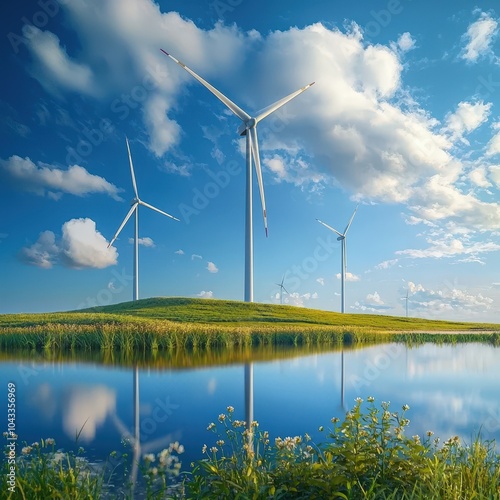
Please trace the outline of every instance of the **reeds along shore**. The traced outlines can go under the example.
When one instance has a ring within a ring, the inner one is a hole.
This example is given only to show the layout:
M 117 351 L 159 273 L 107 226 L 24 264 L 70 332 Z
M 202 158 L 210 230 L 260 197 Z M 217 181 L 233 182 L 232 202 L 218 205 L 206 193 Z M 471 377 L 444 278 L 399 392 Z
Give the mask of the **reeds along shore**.
M 42 325 L 0 327 L 0 350 L 25 349 L 39 350 L 44 349 L 68 351 L 84 351 L 107 350 L 129 352 L 140 351 L 169 350 L 183 348 L 232 348 L 242 346 L 277 345 L 289 346 L 294 345 L 320 345 L 324 346 L 362 344 L 394 341 L 415 344 L 427 342 L 449 343 L 474 342 L 486 342 L 500 346 L 500 333 L 417 333 L 403 333 L 357 327 L 353 328 L 342 326 L 295 326 L 273 325 L 251 326 L 232 326 L 143 320 L 139 322 L 127 323 L 101 323 L 73 324 L 49 323 Z

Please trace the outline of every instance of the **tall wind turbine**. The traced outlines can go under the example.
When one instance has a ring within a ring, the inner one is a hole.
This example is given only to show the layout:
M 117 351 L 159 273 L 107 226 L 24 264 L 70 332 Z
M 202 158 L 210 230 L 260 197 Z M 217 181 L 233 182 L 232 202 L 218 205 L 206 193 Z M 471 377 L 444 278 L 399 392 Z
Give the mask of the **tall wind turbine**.
M 219 91 L 172 55 L 162 49 L 160 50 L 190 74 L 211 92 L 235 114 L 243 122 L 238 129 L 239 136 L 246 136 L 246 212 L 245 235 L 245 286 L 244 301 L 253 303 L 253 226 L 252 203 L 252 158 L 254 163 L 260 192 L 266 238 L 268 233 L 266 208 L 257 134 L 257 124 L 272 113 L 312 86 L 314 82 L 305 86 L 265 108 L 253 117 L 239 107 Z
M 276 285 L 280 287 L 280 303 L 282 306 L 283 302 L 283 291 L 285 291 L 289 296 L 289 293 L 284 286 L 283 282 L 284 284 L 285 274 L 282 279 L 281 283 L 276 283 Z
M 406 295 L 404 298 L 404 299 L 406 302 L 406 318 L 410 317 L 409 316 L 408 304 L 409 298 L 409 291 L 407 288 Z
M 345 311 L 345 283 L 347 266 L 346 261 L 346 236 L 357 210 L 359 205 L 355 209 L 343 233 L 341 233 L 332 227 L 318 219 L 316 219 L 319 223 L 326 227 L 330 230 L 334 232 L 338 235 L 337 240 L 342 242 L 341 253 L 341 312 L 344 313 Z
M 128 139 L 126 137 L 126 142 L 128 153 L 130 167 L 133 187 L 135 196 L 131 203 L 131 208 L 112 239 L 108 245 L 108 249 L 112 245 L 131 216 L 135 213 L 135 223 L 134 246 L 134 258 L 133 299 L 135 301 L 139 299 L 138 282 L 138 246 L 139 242 L 138 231 L 138 209 L 139 205 L 144 206 L 163 215 L 178 221 L 179 219 L 143 201 L 139 198 L 133 165 Z

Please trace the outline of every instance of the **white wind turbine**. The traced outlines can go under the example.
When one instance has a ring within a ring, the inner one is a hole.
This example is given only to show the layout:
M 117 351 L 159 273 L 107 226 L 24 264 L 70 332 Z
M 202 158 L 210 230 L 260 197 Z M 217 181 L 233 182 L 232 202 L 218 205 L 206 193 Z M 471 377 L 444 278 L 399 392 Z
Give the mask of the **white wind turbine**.
M 284 284 L 285 274 L 282 279 L 281 283 L 276 283 L 276 285 L 280 287 L 280 303 L 282 306 L 283 302 L 283 291 L 284 291 L 289 295 L 290 295 L 286 288 L 285 289 L 283 282 Z
M 338 235 L 337 240 L 342 242 L 341 253 L 341 312 L 344 313 L 345 311 L 345 283 L 347 266 L 346 261 L 346 236 L 355 215 L 359 205 L 355 209 L 343 233 L 341 233 L 332 227 L 318 219 L 316 219 L 319 223 L 326 227 Z
M 138 209 L 139 205 L 144 206 L 161 214 L 178 221 L 179 219 L 143 201 L 139 198 L 129 144 L 127 137 L 126 142 L 128 153 L 130 167 L 133 187 L 135 196 L 131 203 L 131 208 L 118 229 L 110 243 L 108 244 L 108 248 L 112 245 L 131 216 L 135 211 L 135 223 L 134 246 L 134 264 L 133 293 L 133 300 L 135 301 L 139 299 L 138 282 L 138 246 L 139 242 L 138 231 Z
M 266 208 L 257 134 L 257 124 L 272 113 L 309 88 L 314 82 L 307 85 L 258 112 L 254 118 L 239 107 L 210 84 L 185 65 L 161 48 L 162 52 L 183 68 L 211 92 L 231 110 L 243 122 L 238 129 L 239 136 L 246 136 L 246 212 L 245 235 L 245 288 L 244 301 L 253 303 L 253 227 L 252 204 L 252 157 L 254 162 L 260 193 L 266 237 L 268 232 Z

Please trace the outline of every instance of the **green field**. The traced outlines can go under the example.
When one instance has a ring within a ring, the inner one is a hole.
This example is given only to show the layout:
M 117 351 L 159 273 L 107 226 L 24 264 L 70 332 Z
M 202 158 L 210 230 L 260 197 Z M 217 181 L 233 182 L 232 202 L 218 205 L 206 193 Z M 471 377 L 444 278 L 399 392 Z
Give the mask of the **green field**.
M 140 349 L 149 350 L 183 347 L 199 347 L 280 344 L 284 345 L 358 343 L 380 341 L 433 341 L 438 334 L 441 341 L 492 341 L 497 345 L 500 335 L 500 324 L 437 321 L 389 316 L 361 314 L 346 314 L 289 306 L 217 300 L 182 298 L 154 298 L 71 312 L 32 314 L 0 314 L 0 349 L 25 348 L 59 348 L 65 350 L 85 350 L 106 349 L 133 350 Z

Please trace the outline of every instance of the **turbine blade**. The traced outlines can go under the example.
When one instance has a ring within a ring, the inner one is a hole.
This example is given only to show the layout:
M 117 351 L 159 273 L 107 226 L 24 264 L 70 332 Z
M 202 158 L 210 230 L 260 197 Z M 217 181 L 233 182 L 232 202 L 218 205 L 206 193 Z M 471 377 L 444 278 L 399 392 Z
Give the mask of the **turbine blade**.
M 132 205 L 132 206 L 122 223 L 116 232 L 110 243 L 108 244 L 108 248 L 112 245 L 127 222 L 135 210 L 137 209 L 138 204 L 137 202 Z
M 281 282 L 281 285 L 279 286 L 283 286 L 284 281 L 285 277 L 285 276 L 284 274 Z
M 250 115 L 249 115 L 229 99 L 214 87 L 180 61 L 164 50 L 159 49 L 184 69 L 190 74 L 211 92 L 221 101 L 237 116 L 244 122 L 245 122 L 251 119 Z
M 326 227 L 337 234 L 342 237 L 344 237 L 345 236 L 338 231 L 332 227 L 318 219 L 316 219 L 319 223 Z
M 255 119 L 257 123 L 262 120 L 275 111 L 306 90 L 316 82 L 313 82 L 279 100 L 267 107 L 260 111 Z
M 267 218 L 265 198 L 260 159 L 259 152 L 258 139 L 256 127 L 254 126 L 249 129 L 251 140 L 251 144 L 252 154 L 255 166 L 258 181 L 261 200 L 262 204 L 264 224 L 265 227 L 266 237 L 268 236 L 268 231 Z
M 179 219 L 157 208 L 141 200 L 141 201 L 138 202 L 139 204 L 144 206 L 161 214 L 173 219 L 177 221 L 179 221 Z
M 282 288 L 289 296 L 290 294 L 284 286 Z
M 129 161 L 131 172 L 132 182 L 135 195 L 135 196 L 138 200 L 138 197 L 139 199 L 137 186 L 135 176 L 132 159 L 129 144 L 127 136 L 126 138 L 126 142 L 128 153 Z
M 352 222 L 357 210 L 359 206 L 359 204 L 358 204 L 355 209 L 345 229 L 344 234 L 344 236 L 347 232 Z

